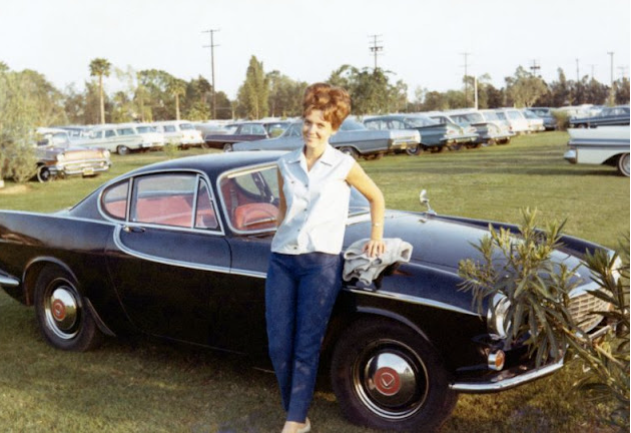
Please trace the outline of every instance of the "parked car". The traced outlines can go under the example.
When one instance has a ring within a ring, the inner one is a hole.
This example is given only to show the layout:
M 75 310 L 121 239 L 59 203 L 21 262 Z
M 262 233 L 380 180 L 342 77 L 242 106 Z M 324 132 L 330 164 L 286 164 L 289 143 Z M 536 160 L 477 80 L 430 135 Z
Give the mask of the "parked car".
M 213 133 L 204 136 L 204 147 L 222 149 L 227 152 L 232 151 L 234 143 L 249 141 L 266 139 L 269 138 L 268 133 L 263 124 L 256 122 L 245 122 L 226 126 L 226 131 L 218 134 Z
M 456 122 L 460 124 L 468 124 L 476 128 L 476 130 L 478 137 L 473 143 L 476 145 L 489 145 L 508 142 L 512 136 L 508 129 L 504 130 L 499 122 L 486 120 L 480 112 L 473 110 L 453 110 L 446 113 Z
M 629 177 L 630 131 L 630 126 L 607 126 L 594 129 L 579 129 L 569 130 L 570 138 L 568 144 L 569 150 L 565 153 L 564 158 L 569 162 L 573 164 L 588 164 L 607 165 L 616 167 L 620 175 Z
M 465 144 L 471 143 L 477 138 L 477 134 L 464 132 L 460 127 L 454 124 L 442 124 L 423 114 L 412 114 L 408 115 L 388 115 L 365 118 L 364 123 L 369 130 L 406 130 L 415 129 L 420 133 L 421 141 L 420 146 L 407 148 L 407 152 L 412 155 L 416 155 L 422 150 L 428 150 L 432 152 L 439 152 L 446 148 L 454 150 L 458 150 Z
M 545 130 L 557 130 L 557 121 L 553 114 L 553 109 L 549 107 L 530 107 L 529 110 L 534 113 L 538 116 L 543 119 L 543 125 Z
M 157 132 L 162 133 L 165 139 L 165 144 L 171 144 L 185 149 L 191 147 L 198 147 L 203 145 L 204 141 L 201 134 L 194 126 L 191 122 L 184 120 L 174 120 L 172 121 L 165 121 L 153 122 L 151 125 L 155 126 Z
M 39 182 L 47 182 L 57 177 L 66 177 L 76 175 L 80 175 L 84 177 L 91 177 L 108 171 L 111 165 L 109 150 L 94 148 L 90 149 L 80 146 L 73 145 L 66 130 L 51 128 L 40 128 L 36 131 L 38 136 L 36 149 L 37 163 L 37 170 L 36 177 Z
M 143 167 L 106 183 L 70 209 L 51 214 L 0 210 L 0 285 L 10 296 L 33 307 L 42 336 L 52 347 L 80 352 L 95 347 L 103 335 L 121 336 L 136 332 L 201 346 L 248 354 L 268 369 L 264 287 L 271 241 L 276 229 L 279 199 L 276 162 L 282 152 L 237 152 L 180 158 Z M 411 261 L 391 266 L 368 286 L 355 279 L 345 283 L 337 300 L 323 345 L 323 368 L 330 371 L 333 389 L 346 416 L 361 424 L 390 431 L 434 430 L 450 415 L 460 393 L 498 392 L 543 377 L 562 367 L 563 359 L 537 367 L 523 339 L 505 347 L 508 298 L 487 303 L 481 312 L 472 302 L 472 294 L 461 290 L 458 263 L 466 258 L 483 260 L 474 244 L 489 234 L 489 226 L 515 231 L 512 225 L 437 214 L 428 208 L 425 212 L 386 211 L 384 237 L 404 239 L 413 246 Z M 585 252 L 603 248 L 575 237 L 562 237 L 562 250 L 553 252 L 553 258 L 572 270 L 577 289 L 570 294 L 572 315 L 605 310 L 608 304 L 585 290 L 596 287 L 589 270 L 579 261 Z M 353 189 L 344 242 L 345 248 L 370 233 L 370 204 Z M 595 332 L 600 319 L 583 323 L 586 332 Z
M 462 134 L 472 135 L 476 137 L 470 142 L 462 144 L 467 148 L 475 148 L 480 147 L 483 143 L 477 128 L 466 122 L 455 121 L 449 114 L 441 112 L 430 112 L 425 114 L 439 123 L 445 125 L 454 125 L 460 128 Z M 451 146 L 451 150 L 459 150 L 461 144 Z
M 267 122 L 263 122 L 263 126 L 264 126 L 270 138 L 273 138 L 279 136 L 291 125 L 292 121 L 269 121 Z
M 379 158 L 385 154 L 400 150 L 404 151 L 409 147 L 417 147 L 420 141 L 419 133 L 413 130 L 401 131 L 370 131 L 362 124 L 352 119 L 346 119 L 330 140 L 331 145 L 355 158 L 362 157 L 368 159 Z M 237 143 L 233 146 L 235 151 L 260 150 L 293 150 L 304 145 L 302 134 L 302 120 L 291 124 L 281 136 L 264 140 Z
M 530 110 L 528 109 L 522 109 L 521 112 L 522 114 L 528 122 L 530 132 L 538 132 L 545 131 L 544 122 L 542 118 Z
M 509 130 L 515 134 L 525 134 L 530 132 L 530 126 L 528 121 L 521 112 L 520 110 L 511 108 L 500 108 L 494 110 L 497 115 L 500 119 L 505 120 L 509 125 Z
M 505 119 L 504 115 L 502 119 L 495 110 L 489 109 L 483 109 L 478 111 L 487 122 L 491 122 L 498 126 L 503 133 L 508 135 L 508 138 L 504 141 L 498 141 L 498 143 L 503 144 L 510 144 L 510 138 L 516 134 L 511 130 L 509 122 Z
M 630 109 L 628 105 L 627 106 L 605 107 L 600 111 L 599 115 L 587 117 L 573 117 L 569 119 L 569 126 L 575 128 L 581 128 L 618 125 L 630 125 Z
M 165 141 L 164 137 L 161 133 L 155 132 L 140 132 L 136 129 L 138 125 L 134 124 L 121 124 L 117 125 L 105 125 L 97 126 L 92 128 L 87 139 L 77 140 L 76 144 L 92 148 L 97 147 L 107 149 L 120 155 L 125 155 L 134 150 L 144 150 L 159 149 L 163 148 Z

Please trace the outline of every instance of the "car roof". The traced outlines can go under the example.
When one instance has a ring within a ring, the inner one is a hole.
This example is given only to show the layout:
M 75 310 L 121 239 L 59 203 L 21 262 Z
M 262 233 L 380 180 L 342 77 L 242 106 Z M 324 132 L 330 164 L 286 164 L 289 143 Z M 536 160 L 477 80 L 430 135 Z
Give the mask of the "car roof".
M 242 167 L 276 162 L 286 152 L 282 151 L 252 151 L 250 152 L 240 152 L 214 153 L 173 159 L 145 166 L 126 174 L 125 177 L 132 175 L 138 175 L 147 172 L 179 170 L 198 170 L 206 173 L 213 178 L 226 171 Z

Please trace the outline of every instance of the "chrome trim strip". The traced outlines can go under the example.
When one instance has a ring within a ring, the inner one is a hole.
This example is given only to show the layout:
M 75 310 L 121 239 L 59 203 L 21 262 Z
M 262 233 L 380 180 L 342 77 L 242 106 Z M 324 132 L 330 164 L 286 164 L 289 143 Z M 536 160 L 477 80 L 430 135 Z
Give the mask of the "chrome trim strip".
M 439 309 L 446 310 L 473 316 L 480 316 L 474 312 L 467 310 L 448 304 L 439 301 L 391 292 L 382 290 L 372 291 L 350 288 L 345 288 L 344 290 L 354 293 L 400 301 L 421 305 L 428 306 Z
M 563 358 L 555 363 L 536 369 L 530 371 L 526 373 L 503 380 L 498 380 L 497 382 L 475 383 L 460 383 L 456 382 L 449 385 L 450 389 L 458 392 L 471 393 L 492 392 L 496 392 L 516 387 L 523 384 L 551 374 L 563 367 L 564 363 Z
M 12 287 L 16 287 L 19 286 L 20 282 L 17 278 L 11 277 L 7 275 L 0 274 L 0 286 Z
M 110 221 L 103 221 L 86 218 L 76 217 L 68 215 L 62 212 L 67 212 L 67 210 L 61 210 L 54 213 L 41 213 L 28 211 L 8 210 L 1 210 L 0 213 L 7 213 L 21 215 L 30 215 L 43 217 L 54 218 L 58 218 L 76 221 L 88 222 L 93 223 L 102 224 L 112 226 L 116 224 Z

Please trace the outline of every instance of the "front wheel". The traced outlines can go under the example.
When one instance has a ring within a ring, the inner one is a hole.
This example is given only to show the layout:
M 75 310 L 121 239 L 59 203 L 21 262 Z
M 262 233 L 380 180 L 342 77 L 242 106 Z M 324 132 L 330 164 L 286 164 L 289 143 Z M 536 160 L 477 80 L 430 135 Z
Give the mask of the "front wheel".
M 430 343 L 406 326 L 384 319 L 371 319 L 359 320 L 345 332 L 336 345 L 331 366 L 332 385 L 343 413 L 351 422 L 369 427 L 391 431 L 415 431 L 432 432 L 437 431 L 451 413 L 456 404 L 458 395 L 449 388 L 449 376 L 439 356 Z
M 45 166 L 40 166 L 37 171 L 37 180 L 41 183 L 45 183 L 51 181 L 53 176 L 49 168 Z
M 127 155 L 130 153 L 130 149 L 127 146 L 123 145 L 119 145 L 116 149 L 116 153 L 119 155 Z
M 103 335 L 98 328 L 90 312 L 86 307 L 85 301 L 77 289 L 78 284 L 68 272 L 58 267 L 50 265 L 45 267 L 39 275 L 36 283 L 34 299 L 37 319 L 40 331 L 45 340 L 54 347 L 64 350 L 83 352 L 96 347 L 101 341 Z
M 629 159 L 630 155 L 631 154 L 627 153 L 622 155 L 618 158 L 617 165 L 617 169 L 619 174 L 623 176 L 629 177 L 630 175 L 630 163 Z
M 231 152 L 233 151 L 233 147 L 232 144 L 228 143 L 225 143 L 223 146 L 223 151 L 226 152 Z
M 405 151 L 406 151 L 407 155 L 412 156 L 417 156 L 421 154 L 422 152 L 422 148 L 420 144 L 415 145 L 410 147 L 407 147 Z

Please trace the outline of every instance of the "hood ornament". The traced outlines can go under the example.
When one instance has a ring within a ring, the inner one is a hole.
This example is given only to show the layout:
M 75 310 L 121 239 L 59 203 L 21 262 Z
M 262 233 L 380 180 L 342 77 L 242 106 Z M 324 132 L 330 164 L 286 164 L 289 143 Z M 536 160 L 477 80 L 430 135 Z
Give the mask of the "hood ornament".
M 427 192 L 424 188 L 420 193 L 419 198 L 421 205 L 423 205 L 427 206 L 427 210 L 426 213 L 433 216 L 438 214 L 431 208 L 428 196 L 427 197 Z

